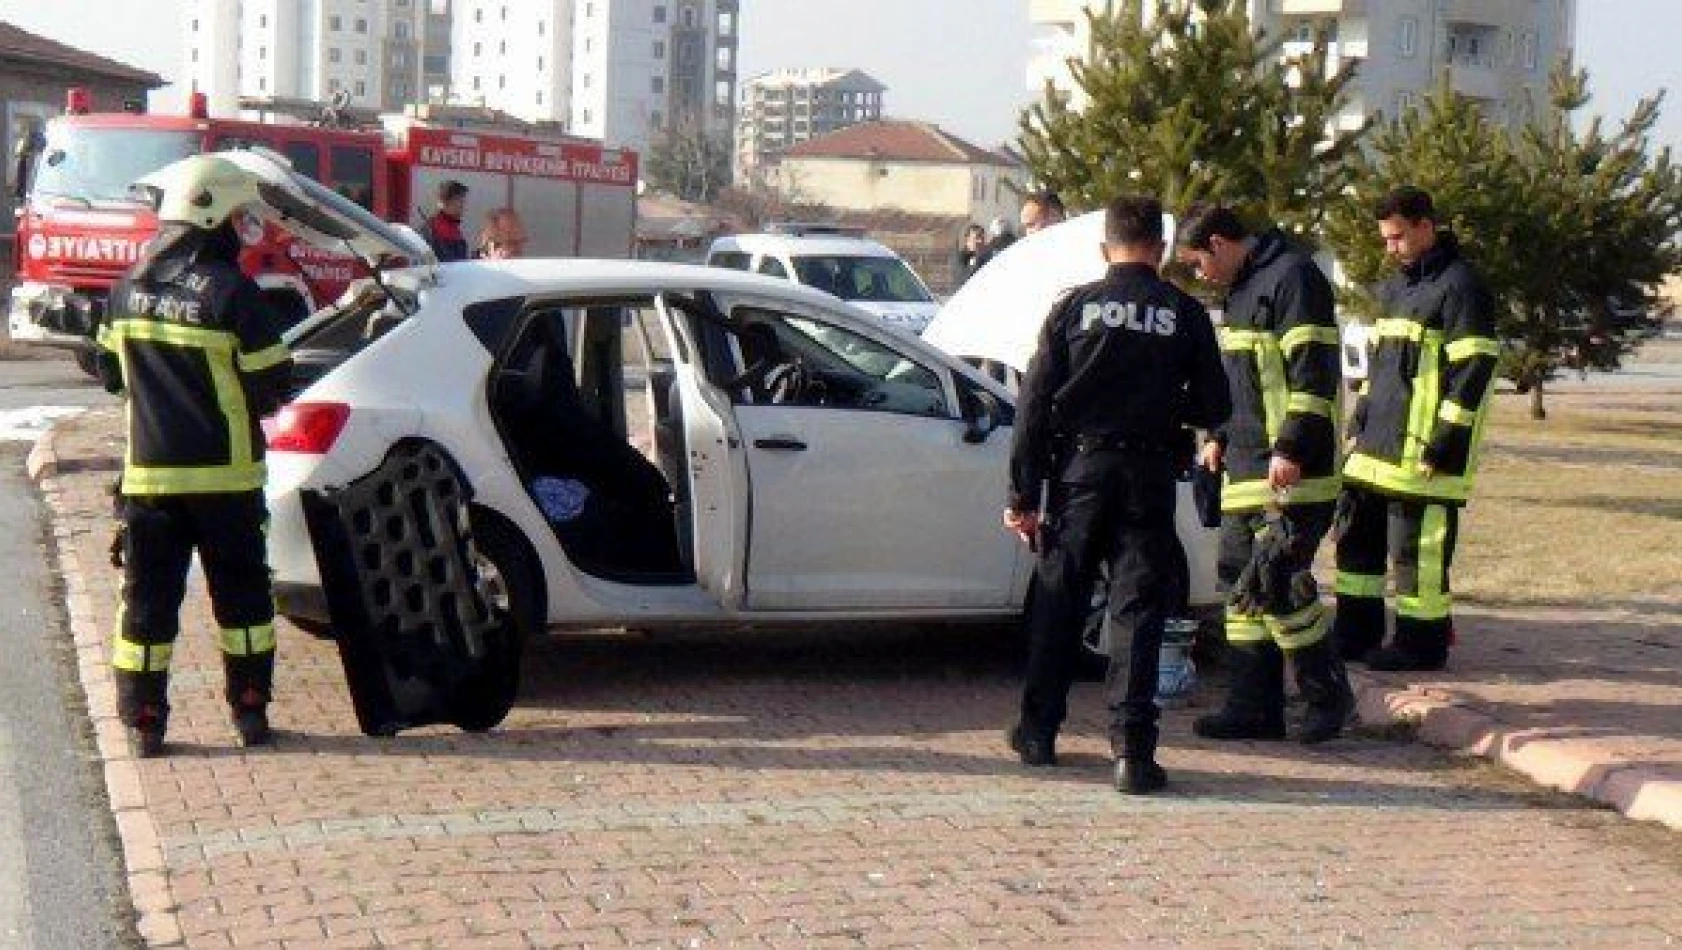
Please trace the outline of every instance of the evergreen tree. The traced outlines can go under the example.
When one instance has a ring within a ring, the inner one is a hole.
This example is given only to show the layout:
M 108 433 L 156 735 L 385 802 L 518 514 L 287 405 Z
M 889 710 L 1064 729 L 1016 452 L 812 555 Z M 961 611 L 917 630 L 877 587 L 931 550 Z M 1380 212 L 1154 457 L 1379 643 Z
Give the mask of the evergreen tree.
M 1077 110 L 1066 95 L 1048 84 L 1043 101 L 1026 110 L 1020 122 L 1020 148 L 1035 180 L 1076 205 L 1095 209 L 1121 193 L 1149 193 L 1176 211 L 1197 200 L 1217 201 L 1240 208 L 1259 223 L 1281 222 L 1302 234 L 1313 234 L 1331 197 L 1348 184 L 1346 157 L 1367 127 L 1336 131 L 1333 121 L 1347 101 L 1352 64 L 1328 75 L 1327 37 L 1319 36 L 1312 53 L 1287 62 L 1281 59 L 1281 44 L 1250 24 L 1245 0 L 1112 0 L 1102 11 L 1087 9 L 1092 38 L 1089 56 L 1070 63 L 1073 82 L 1087 102 Z

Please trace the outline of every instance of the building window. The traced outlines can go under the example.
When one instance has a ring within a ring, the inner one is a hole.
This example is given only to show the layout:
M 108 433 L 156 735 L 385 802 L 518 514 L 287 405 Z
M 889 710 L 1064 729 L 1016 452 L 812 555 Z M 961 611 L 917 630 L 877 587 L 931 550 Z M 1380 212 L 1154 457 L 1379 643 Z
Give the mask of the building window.
M 665 6 L 657 4 L 653 8 L 652 17 L 655 24 L 663 24 L 667 22 L 667 11 Z
M 721 71 L 730 72 L 733 68 L 733 47 L 722 46 L 717 49 L 716 62 L 717 60 L 717 68 Z
M 196 47 L 191 50 L 190 58 L 191 62 L 197 63 L 199 60 L 199 51 Z
M 545 35 L 546 31 L 546 21 L 539 20 L 537 24 L 537 33 L 540 37 Z
M 500 8 L 500 17 L 501 21 L 506 22 L 508 18 L 508 7 L 505 5 Z
M 337 92 L 340 88 L 340 82 L 336 77 L 329 80 L 328 88 L 330 92 Z
M 266 60 L 266 46 L 259 46 L 259 60 Z
M 477 58 L 482 55 L 482 44 L 476 41 L 473 45 L 473 56 Z
M 354 51 L 353 57 L 354 61 L 357 65 L 367 65 L 367 54 L 366 50 L 359 49 Z
M 715 85 L 715 104 L 722 106 L 728 106 L 731 101 L 731 86 L 728 81 L 720 80 Z
M 335 47 L 333 48 L 329 48 L 327 58 L 330 63 L 337 63 L 341 62 L 341 51 Z
M 728 37 L 734 35 L 735 18 L 735 14 L 731 12 L 725 11 L 718 14 L 718 25 L 717 32 L 720 37 Z
M 362 18 L 357 18 L 355 21 L 355 31 L 359 33 L 366 34 L 368 31 L 368 24 L 366 19 Z
M 658 40 L 653 42 L 652 49 L 653 58 L 657 60 L 663 60 L 666 55 L 666 45 L 664 41 Z
M 329 29 L 336 32 L 342 30 L 342 18 L 336 15 L 329 17 Z
M 499 42 L 499 55 L 506 55 L 507 49 L 507 45 L 505 40 Z
M 365 82 L 360 80 L 355 82 L 355 96 L 366 96 L 366 89 Z
M 544 98 L 543 90 L 540 89 L 536 91 L 535 101 L 537 105 L 541 106 L 543 104 Z
M 586 37 L 584 45 L 585 52 L 589 52 L 593 50 L 593 38 Z
M 1532 70 L 1536 69 L 1538 63 L 1537 48 L 1537 39 L 1534 33 L 1527 32 L 1523 34 L 1521 43 L 1522 49 L 1522 61 L 1525 68 Z
M 478 8 L 474 9 L 474 23 L 483 23 L 483 10 Z
M 1414 17 L 1403 17 L 1399 22 L 1399 51 L 1401 56 L 1408 58 L 1414 57 L 1417 53 L 1419 21 Z
M 664 78 L 657 75 L 651 78 L 651 91 L 656 94 L 663 93 L 665 88 Z
M 697 16 L 694 7 L 685 7 L 682 11 L 682 21 L 685 28 L 693 29 L 697 24 Z
M 258 83 L 258 87 L 259 91 L 266 91 L 266 77 L 259 77 Z
M 582 88 L 589 89 L 592 85 L 592 74 L 586 73 L 582 78 Z
M 593 2 L 587 2 L 585 5 L 585 18 L 591 18 L 594 14 L 594 7 Z
M 650 125 L 652 129 L 657 130 L 661 129 L 664 124 L 664 119 L 663 114 L 659 111 L 653 111 L 650 115 Z
M 266 14 L 261 14 L 259 17 L 259 26 L 265 28 L 268 26 L 268 19 Z
M 196 32 L 199 30 L 199 20 L 195 18 L 191 22 L 191 31 Z
M 407 57 L 405 52 L 401 50 L 397 50 L 392 53 L 392 65 L 399 68 L 407 66 Z
M 540 55 L 537 59 L 537 68 L 539 72 L 543 71 L 545 67 L 545 58 Z
M 481 80 L 479 76 L 474 76 L 472 80 L 472 87 L 474 91 L 479 91 L 481 88 Z
M 400 20 L 395 22 L 394 27 L 394 34 L 398 40 L 408 40 L 410 33 L 409 22 Z
M 506 89 L 506 75 L 499 75 L 498 80 L 498 86 L 499 90 Z
M 588 108 L 583 109 L 583 122 L 588 123 L 592 121 L 592 111 Z

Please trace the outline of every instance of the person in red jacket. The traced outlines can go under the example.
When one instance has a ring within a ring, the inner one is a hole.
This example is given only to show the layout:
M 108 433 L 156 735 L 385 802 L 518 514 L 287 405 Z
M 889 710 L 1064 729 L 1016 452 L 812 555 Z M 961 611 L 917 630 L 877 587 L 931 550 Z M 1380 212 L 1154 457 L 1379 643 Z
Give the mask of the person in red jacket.
M 469 256 L 468 240 L 462 228 L 462 223 L 468 188 L 459 181 L 447 180 L 438 185 L 436 211 L 423 222 L 420 232 L 431 248 L 439 262 L 445 262 L 466 260 Z

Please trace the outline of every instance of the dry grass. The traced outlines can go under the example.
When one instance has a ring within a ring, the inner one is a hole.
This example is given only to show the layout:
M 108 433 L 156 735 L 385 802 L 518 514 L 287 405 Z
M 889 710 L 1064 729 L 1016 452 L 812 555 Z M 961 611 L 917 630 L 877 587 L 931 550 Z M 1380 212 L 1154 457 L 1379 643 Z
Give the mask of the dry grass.
M 1498 396 L 1483 464 L 1470 506 L 1464 511 L 1454 585 L 1467 599 L 1487 603 L 1599 602 L 1677 596 L 1682 572 L 1682 402 L 1675 395 L 1588 393 L 1549 397 L 1550 419 L 1539 423 L 1528 418 L 1525 397 Z

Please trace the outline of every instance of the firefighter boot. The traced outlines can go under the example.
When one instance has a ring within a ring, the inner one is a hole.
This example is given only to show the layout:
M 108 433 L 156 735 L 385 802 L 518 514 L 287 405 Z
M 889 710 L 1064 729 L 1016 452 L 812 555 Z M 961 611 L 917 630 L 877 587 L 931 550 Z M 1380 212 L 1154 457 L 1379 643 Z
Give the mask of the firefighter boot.
M 1345 662 L 1363 662 L 1381 646 L 1385 632 L 1385 609 L 1382 597 L 1351 596 L 1339 594 L 1330 638 Z
M 1167 773 L 1154 761 L 1159 732 L 1155 723 L 1127 723 L 1122 730 L 1122 745 L 1115 769 L 1114 783 L 1117 790 L 1125 794 L 1139 795 L 1148 794 L 1161 790 L 1167 785 Z
M 163 672 L 136 672 L 117 670 L 115 675 L 118 697 L 118 712 L 134 755 L 139 758 L 151 758 L 164 754 L 169 707 L 167 701 L 168 674 Z
M 1298 731 L 1298 740 L 1305 745 L 1318 744 L 1338 737 L 1355 709 L 1355 698 L 1343 663 L 1332 641 L 1324 639 L 1309 646 L 1291 652 L 1287 655 L 1306 708 Z
M 1034 731 L 1019 723 L 1011 728 L 1007 733 L 1007 741 L 1011 749 L 1017 753 L 1022 764 L 1031 767 L 1047 767 L 1056 765 L 1055 744 L 1055 736 Z
M 1398 672 L 1440 671 L 1445 668 L 1452 635 L 1447 619 L 1426 621 L 1398 616 L 1396 625 L 1397 629 L 1393 643 L 1374 652 L 1367 660 L 1369 668 L 1375 671 Z
M 1253 740 L 1283 740 L 1286 736 L 1284 710 L 1282 657 L 1278 646 L 1269 640 L 1228 645 L 1227 655 L 1230 666 L 1230 680 L 1225 704 L 1219 713 L 1198 718 L 1192 726 L 1199 737 L 1224 741 Z
M 230 708 L 230 716 L 242 746 L 249 747 L 272 744 L 273 738 L 266 711 L 267 705 L 271 697 L 274 662 L 274 653 L 269 652 L 246 656 L 223 655 L 227 687 L 226 697 Z

